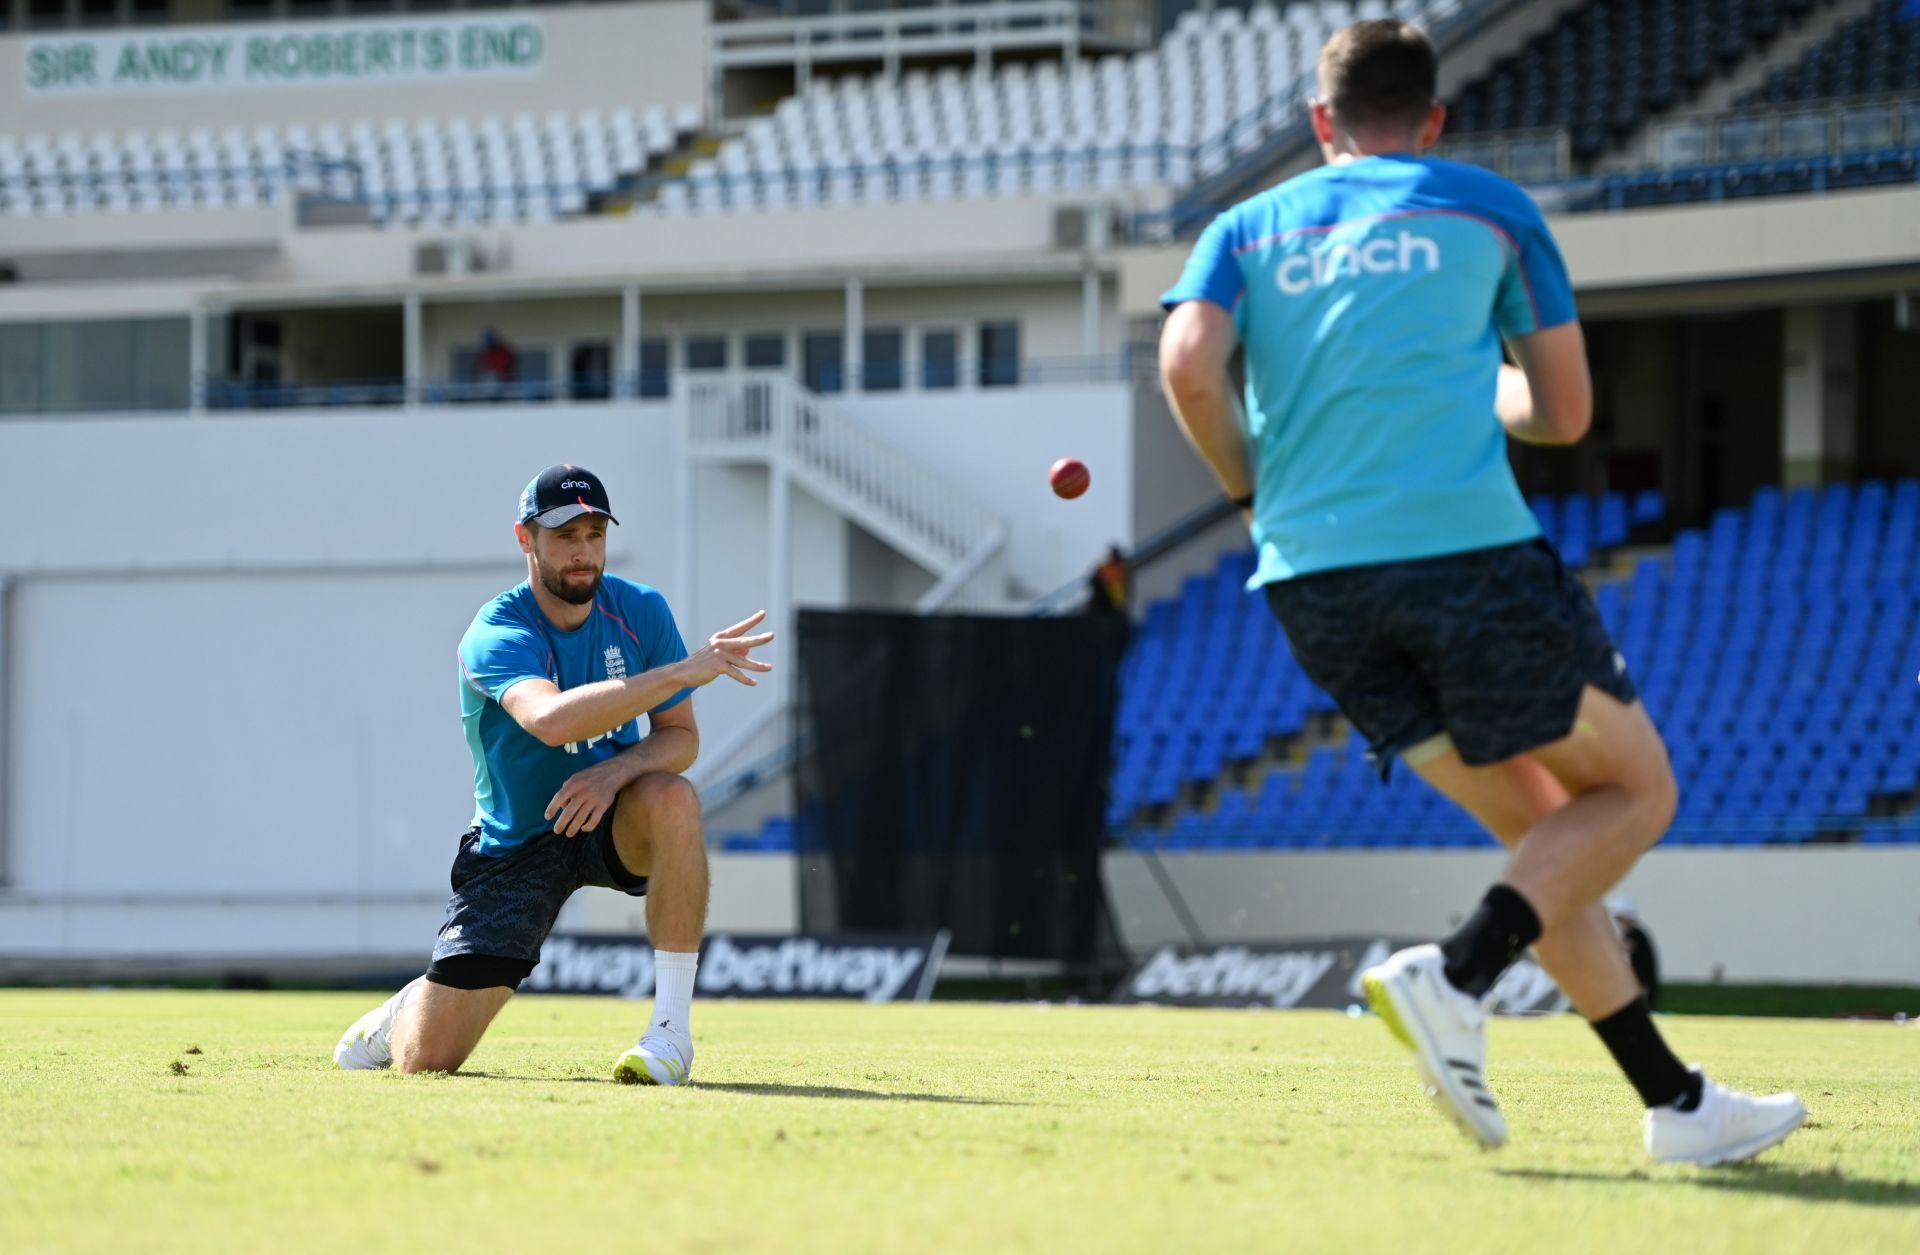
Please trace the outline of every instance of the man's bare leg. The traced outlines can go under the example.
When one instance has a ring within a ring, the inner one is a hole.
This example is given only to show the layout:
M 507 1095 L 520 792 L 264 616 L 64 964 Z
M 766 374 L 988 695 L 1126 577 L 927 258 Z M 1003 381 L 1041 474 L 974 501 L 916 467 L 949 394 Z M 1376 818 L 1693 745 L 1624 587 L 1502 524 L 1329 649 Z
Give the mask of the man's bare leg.
M 403 1072 L 453 1071 L 463 1064 L 513 990 L 505 985 L 475 989 L 462 989 L 434 983 L 424 975 L 410 982 L 394 995 L 355 1022 L 342 1037 L 334 1052 L 336 1065 L 347 1070 L 383 1069 L 396 1066 Z M 464 958 L 454 958 L 454 964 L 470 961 Z
M 1664 745 L 1644 710 L 1589 687 L 1583 697 L 1574 729 L 1568 737 L 1496 765 L 1468 766 L 1450 746 L 1423 747 L 1409 756 L 1424 779 L 1473 814 L 1513 852 L 1505 872 L 1465 923 L 1439 945 L 1440 971 L 1448 985 L 1470 998 L 1479 999 L 1529 945 L 1601 1038 L 1650 1108 L 1678 1104 L 1686 1111 L 1699 1101 L 1703 1082 L 1677 1059 L 1654 1026 L 1601 898 L 1663 833 L 1673 814 L 1676 791 Z
M 1443 1111 L 1486 1147 L 1504 1145 L 1508 1128 L 1484 1074 L 1486 1039 L 1481 1000 L 1521 953 L 1555 933 L 1546 949 L 1580 1005 L 1650 1105 L 1699 1095 L 1702 1083 L 1673 1058 L 1640 1001 L 1623 954 L 1595 947 L 1612 926 L 1603 916 L 1587 919 L 1603 895 L 1659 837 L 1673 814 L 1675 790 L 1663 744 L 1644 712 L 1590 686 L 1584 691 L 1571 735 L 1495 768 L 1470 769 L 1443 736 L 1409 749 L 1405 763 L 1465 805 L 1514 850 L 1506 871 L 1459 929 L 1437 946 L 1411 946 L 1361 974 L 1369 1000 L 1391 1030 L 1415 1052 L 1420 1071 Z
M 677 1085 L 688 1080 L 694 1055 L 690 1029 L 691 1003 L 708 904 L 709 874 L 698 794 L 682 776 L 660 773 L 643 776 L 622 790 L 613 819 L 614 848 L 627 871 L 647 876 L 647 928 L 655 949 L 655 1003 L 646 1034 L 616 1062 L 615 1077 L 624 1082 Z
M 1534 757 L 1523 755 L 1492 766 L 1468 767 L 1453 750 L 1422 762 L 1417 772 L 1434 788 L 1470 814 L 1510 850 L 1519 846 L 1523 837 L 1570 801 L 1565 786 Z M 1639 997 L 1639 988 L 1603 904 L 1595 902 L 1573 917 L 1545 930 L 1533 947 L 1535 955 L 1582 1016 L 1592 1023 L 1607 1018 Z
M 1724 1089 L 1685 1068 L 1656 1029 L 1623 947 L 1600 898 L 1624 872 L 1611 870 L 1641 836 L 1635 825 L 1671 819 L 1671 801 L 1660 800 L 1672 777 L 1665 770 L 1626 786 L 1609 782 L 1607 805 L 1575 810 L 1584 796 L 1572 795 L 1577 781 L 1606 777 L 1629 778 L 1636 747 L 1643 765 L 1650 723 L 1638 707 L 1624 708 L 1608 699 L 1614 709 L 1638 712 L 1645 729 L 1631 730 L 1627 763 L 1608 764 L 1610 748 L 1580 736 L 1596 723 L 1544 752 L 1523 755 L 1492 766 L 1469 767 L 1450 749 L 1425 757 L 1417 769 L 1430 784 L 1470 813 L 1514 853 L 1505 883 L 1514 887 L 1517 878 L 1564 904 L 1578 892 L 1591 891 L 1595 898 L 1545 927 L 1532 947 L 1537 958 L 1601 1039 L 1648 1109 L 1645 1145 L 1662 1162 L 1722 1163 L 1750 1158 L 1787 1137 L 1805 1118 L 1805 1109 L 1792 1093 L 1758 1097 Z M 1571 841 L 1575 850 L 1548 848 L 1553 841 Z M 1611 840 L 1604 823 L 1614 821 Z M 1621 812 L 1620 798 L 1633 802 Z
M 1536 801 L 1531 810 L 1506 801 L 1497 813 L 1488 810 L 1495 788 L 1475 790 L 1482 809 L 1506 830 L 1513 852 L 1503 877 L 1491 888 L 1466 922 L 1441 944 L 1446 982 L 1470 998 L 1481 998 L 1518 955 L 1555 927 L 1575 919 L 1595 904 L 1663 834 L 1674 813 L 1677 791 L 1663 742 L 1639 703 L 1628 705 L 1591 686 L 1583 692 L 1573 729 L 1566 737 L 1524 754 L 1545 776 L 1521 781 Z M 1408 750 L 1406 763 L 1434 783 L 1442 775 L 1464 790 L 1472 778 L 1444 736 Z
M 1572 734 L 1528 754 L 1563 786 L 1569 801 L 1536 820 L 1518 843 L 1503 880 L 1529 900 L 1545 929 L 1575 916 L 1599 901 L 1667 830 L 1676 809 L 1677 787 L 1663 740 L 1641 704 L 1628 705 L 1595 688 L 1585 690 Z
M 403 1073 L 456 1071 L 466 1061 L 501 1008 L 505 1005 L 515 990 L 505 986 L 476 989 L 460 989 L 425 981 L 410 1001 L 397 1013 L 390 1036 L 394 1067 Z
M 644 776 L 622 790 L 613 820 L 613 839 L 622 862 L 630 872 L 648 877 L 646 909 L 649 936 L 657 950 L 696 953 L 702 940 L 709 898 L 709 872 L 698 794 L 682 776 L 658 773 Z

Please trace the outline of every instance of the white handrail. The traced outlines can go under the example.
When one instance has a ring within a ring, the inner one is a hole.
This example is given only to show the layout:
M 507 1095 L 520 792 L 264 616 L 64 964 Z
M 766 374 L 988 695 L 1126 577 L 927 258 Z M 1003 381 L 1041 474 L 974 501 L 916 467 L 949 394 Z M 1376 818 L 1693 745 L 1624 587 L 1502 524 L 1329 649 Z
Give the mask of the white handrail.
M 688 441 L 691 456 L 764 459 L 777 473 L 789 474 L 939 577 L 914 606 L 922 614 L 960 605 L 998 609 L 994 598 L 972 595 L 989 565 L 1006 547 L 1011 528 L 996 512 L 929 467 L 895 448 L 852 418 L 781 373 L 739 375 L 692 381 L 688 387 Z M 688 774 L 711 811 L 749 790 L 792 769 L 795 747 L 789 723 L 791 705 L 783 701 L 763 708 L 695 764 Z
M 785 702 L 776 702 L 763 707 L 710 752 L 703 752 L 686 774 L 689 780 L 711 805 L 719 805 L 723 800 L 718 793 L 724 789 L 723 782 L 782 748 L 790 740 L 786 723 L 791 710 Z
M 697 382 L 689 390 L 690 436 L 695 454 L 716 452 L 780 458 L 787 470 L 939 577 L 946 576 L 1004 536 L 1007 526 L 997 513 L 935 471 L 892 446 L 847 415 L 783 375 L 767 374 Z
M 916 612 L 926 614 L 953 607 L 978 608 L 978 599 L 964 598 L 963 593 L 983 571 L 989 562 L 1005 548 L 1009 533 L 1005 525 L 997 525 L 992 533 L 980 541 L 969 555 L 945 575 L 914 603 Z
M 837 60 L 856 54 L 863 59 L 879 59 L 943 48 L 967 49 L 1066 42 L 1079 44 L 1097 41 L 1140 49 L 1151 44 L 1154 31 L 1143 15 L 1110 3 L 1098 4 L 1082 0 L 1001 0 L 997 3 L 953 5 L 716 22 L 710 28 L 710 61 L 724 68 L 802 61 Z

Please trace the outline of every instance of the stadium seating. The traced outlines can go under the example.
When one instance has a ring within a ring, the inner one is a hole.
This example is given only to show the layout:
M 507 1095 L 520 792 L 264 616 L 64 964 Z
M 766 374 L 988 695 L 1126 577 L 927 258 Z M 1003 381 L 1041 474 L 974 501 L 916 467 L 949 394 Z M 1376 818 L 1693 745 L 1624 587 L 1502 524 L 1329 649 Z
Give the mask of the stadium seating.
M 1920 840 L 1920 816 L 1891 814 L 1920 786 L 1920 584 L 1920 480 L 1794 491 L 1762 490 L 1747 509 L 1718 511 L 1707 530 L 1679 532 L 1669 557 L 1642 558 L 1627 578 L 1601 583 L 1595 598 L 1668 741 L 1682 788 L 1681 810 L 1668 842 L 1714 844 L 1800 842 L 1849 835 L 1872 841 Z M 1254 762 L 1276 740 L 1300 736 L 1334 708 L 1294 665 L 1264 605 L 1240 591 L 1252 555 L 1230 554 L 1211 575 L 1191 577 L 1179 598 L 1152 606 L 1124 673 L 1110 822 L 1131 845 L 1153 848 L 1298 848 L 1481 845 L 1491 841 L 1467 817 L 1399 768 L 1383 788 L 1356 738 L 1314 749 L 1301 766 L 1275 770 L 1247 788 L 1215 787 L 1234 765 Z M 1659 501 L 1536 501 L 1543 524 L 1568 558 L 1615 547 L 1629 526 L 1657 517 Z M 1141 822 L 1141 814 L 1170 813 L 1165 827 Z M 1213 809 L 1183 805 L 1212 792 Z
M 944 200 L 1186 183 L 1224 168 L 1298 115 L 1319 48 L 1330 32 L 1358 18 L 1395 15 L 1432 25 L 1460 10 L 1461 0 L 1299 0 L 1287 5 L 1184 13 L 1157 49 L 1135 55 L 1003 66 L 988 74 L 913 71 L 901 76 L 824 80 L 781 105 L 635 210 L 670 215 L 893 201 Z M 365 199 L 380 222 L 538 220 L 575 214 L 699 126 L 697 109 L 569 115 L 367 121 L 300 127 L 21 137 L 0 135 L 0 216 L 254 205 L 282 200 L 289 186 L 317 186 L 340 198 Z
M 403 119 L 211 130 L 12 136 L 0 135 L 0 216 L 59 216 L 84 213 L 256 207 L 281 202 L 291 187 L 367 202 L 376 221 L 395 223 L 536 221 L 582 212 L 591 196 L 610 191 L 700 127 L 699 110 L 690 107 L 565 114 Z
M 1794 102 L 1920 91 L 1920 19 L 1900 16 L 1905 0 L 1878 0 L 1868 15 L 1846 22 L 1834 35 L 1806 50 L 1795 65 L 1770 72 L 1763 87 L 1739 99 L 1739 105 L 1782 105 Z
M 766 820 L 758 832 L 737 832 L 721 836 L 717 843 L 719 850 L 728 853 L 791 853 L 795 847 L 793 821 L 785 816 L 776 816 Z
M 668 214 L 727 212 L 817 205 L 955 199 L 1188 183 L 1218 171 L 1297 116 L 1320 47 L 1329 33 L 1358 18 L 1394 15 L 1430 25 L 1460 9 L 1459 0 L 1307 0 L 1285 5 L 1184 13 L 1156 49 L 1138 54 L 1060 63 L 1008 63 L 991 73 L 965 74 L 955 69 L 823 82 L 781 103 L 772 116 L 751 122 L 743 135 L 691 170 L 684 188 L 665 188 L 659 209 Z
M 1588 160 L 1637 127 L 1650 115 L 1680 103 L 1691 93 L 1779 33 L 1786 21 L 1813 8 L 1816 0 L 1596 0 L 1564 15 L 1553 28 L 1532 40 L 1521 53 L 1498 64 L 1492 72 L 1462 89 L 1450 103 L 1449 133 L 1456 136 L 1553 126 L 1570 130 L 1574 157 Z

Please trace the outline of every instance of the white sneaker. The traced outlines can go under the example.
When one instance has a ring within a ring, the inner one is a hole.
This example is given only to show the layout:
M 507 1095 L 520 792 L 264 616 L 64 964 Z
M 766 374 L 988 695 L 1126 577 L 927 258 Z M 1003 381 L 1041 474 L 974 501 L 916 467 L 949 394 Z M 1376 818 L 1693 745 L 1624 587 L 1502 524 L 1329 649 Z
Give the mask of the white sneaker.
M 378 1007 L 362 1016 L 349 1027 L 334 1049 L 334 1060 L 338 1068 L 346 1070 L 373 1070 L 389 1068 L 392 1064 L 390 1033 L 398 1012 L 424 977 L 412 981 Z
M 1702 1099 L 1695 1110 L 1684 1112 L 1668 1107 L 1649 1109 L 1645 1118 L 1645 1145 L 1655 1162 L 1712 1165 L 1732 1163 L 1749 1159 L 1780 1143 L 1803 1123 L 1808 1113 L 1800 1099 L 1790 1091 L 1760 1097 L 1729 1089 L 1703 1077 Z
M 1486 1049 L 1485 1014 L 1478 1001 L 1451 986 L 1444 977 L 1444 960 L 1437 944 L 1406 948 L 1361 974 L 1370 1004 L 1396 1038 L 1415 1052 L 1416 1068 L 1424 1088 L 1444 1113 L 1484 1147 L 1497 1148 L 1507 1143 L 1507 1126 L 1483 1073 Z
M 651 1026 L 636 1045 L 622 1054 L 616 1061 L 613 1078 L 622 1083 L 673 1086 L 685 1085 L 689 1082 L 694 1056 L 694 1048 L 689 1034 L 668 1021 Z

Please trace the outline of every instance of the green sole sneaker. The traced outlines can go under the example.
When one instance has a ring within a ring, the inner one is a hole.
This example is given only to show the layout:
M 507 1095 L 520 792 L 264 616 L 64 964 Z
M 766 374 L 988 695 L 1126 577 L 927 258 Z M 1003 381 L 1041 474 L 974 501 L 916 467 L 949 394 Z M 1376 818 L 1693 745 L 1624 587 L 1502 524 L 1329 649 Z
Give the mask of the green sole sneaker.
M 690 1065 L 672 1053 L 670 1048 L 652 1049 L 644 1041 L 623 1053 L 616 1061 L 613 1072 L 614 1080 L 624 1084 L 679 1086 L 690 1082 Z

